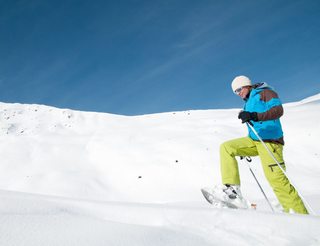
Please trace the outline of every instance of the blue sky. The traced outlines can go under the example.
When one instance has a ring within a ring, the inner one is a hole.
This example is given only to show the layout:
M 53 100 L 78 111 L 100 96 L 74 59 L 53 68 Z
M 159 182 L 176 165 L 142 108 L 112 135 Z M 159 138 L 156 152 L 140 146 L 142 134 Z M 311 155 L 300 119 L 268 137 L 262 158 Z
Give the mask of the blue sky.
M 8 1 L 0 0 L 0 101 L 5 102 L 34 103 L 81 110 L 133 115 L 181 110 L 226 108 L 241 107 L 243 102 L 231 92 L 230 83 L 236 75 L 247 75 L 255 82 L 265 81 L 274 87 L 284 102 L 296 101 L 320 92 L 320 1 L 316 0 L 287 1 L 275 0 L 197 0 L 160 0 L 150 1 L 128 0 L 106 1 L 58 0 Z

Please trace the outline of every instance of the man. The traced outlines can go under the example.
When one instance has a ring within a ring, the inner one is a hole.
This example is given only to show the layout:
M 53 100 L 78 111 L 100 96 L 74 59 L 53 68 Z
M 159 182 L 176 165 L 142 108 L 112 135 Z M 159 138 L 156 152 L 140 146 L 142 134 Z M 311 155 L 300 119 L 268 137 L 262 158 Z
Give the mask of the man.
M 265 176 L 267 179 L 285 212 L 291 212 L 307 214 L 308 212 L 297 192 L 285 175 L 251 129 L 249 128 L 249 136 L 228 141 L 220 145 L 220 158 L 222 181 L 223 185 L 220 199 L 227 199 L 236 206 L 244 208 L 248 206 L 240 191 L 240 178 L 236 156 L 259 156 L 261 161 Z M 281 124 L 279 119 L 283 114 L 283 108 L 280 100 L 276 92 L 265 83 L 260 83 L 252 85 L 250 79 L 245 76 L 238 76 L 232 82 L 232 88 L 233 92 L 245 101 L 244 110 L 239 113 L 238 118 L 242 120 L 242 123 L 251 122 L 254 128 L 258 134 L 266 144 L 282 167 L 285 171 L 285 166 L 283 158 L 283 148 L 284 142 Z

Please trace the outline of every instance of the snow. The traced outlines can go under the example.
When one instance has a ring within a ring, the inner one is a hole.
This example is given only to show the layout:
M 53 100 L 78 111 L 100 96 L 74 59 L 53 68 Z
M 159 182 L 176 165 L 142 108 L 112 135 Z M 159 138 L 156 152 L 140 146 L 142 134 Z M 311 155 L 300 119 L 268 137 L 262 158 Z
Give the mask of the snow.
M 288 173 L 299 190 L 308 201 L 318 215 L 281 214 L 279 204 L 264 177 L 258 158 L 254 158 L 251 166 L 277 212 L 272 213 L 248 169 L 247 164 L 240 162 L 242 193 L 252 202 L 257 204 L 257 210 L 235 210 L 214 208 L 204 200 L 199 188 L 220 184 L 219 145 L 224 141 L 246 135 L 247 129 L 236 117 L 239 109 L 186 111 L 136 116 L 126 116 L 61 109 L 40 105 L 32 105 L 0 103 L 0 245 L 93 245 L 291 245 L 320 245 L 320 181 L 320 150 L 318 146 L 320 131 L 317 120 L 320 120 L 320 94 L 301 101 L 284 105 L 286 113 L 282 118 L 286 144 L 284 152 Z

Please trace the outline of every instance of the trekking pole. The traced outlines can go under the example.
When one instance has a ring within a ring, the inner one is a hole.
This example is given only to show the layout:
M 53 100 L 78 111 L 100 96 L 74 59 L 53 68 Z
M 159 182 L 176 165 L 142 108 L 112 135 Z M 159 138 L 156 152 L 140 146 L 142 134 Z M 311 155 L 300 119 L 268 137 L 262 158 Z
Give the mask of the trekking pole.
M 258 180 L 255 175 L 252 169 L 251 168 L 250 164 L 248 164 L 252 161 L 251 157 L 249 160 L 246 156 L 246 158 L 242 156 L 240 156 L 241 161 L 242 159 L 246 159 L 247 163 L 247 167 L 248 166 L 250 171 L 259 187 L 263 195 L 271 209 L 273 213 L 275 212 L 271 204 L 264 191 L 262 187 L 258 181 Z
M 280 169 L 289 181 L 291 184 L 295 189 L 302 200 L 309 209 L 312 214 L 315 215 L 317 215 L 316 214 L 310 205 L 304 197 L 299 191 L 296 187 L 296 186 L 288 176 L 287 172 L 282 168 L 280 164 L 275 157 L 271 151 L 262 139 L 254 128 L 252 122 L 248 121 L 249 122 L 246 122 L 248 127 L 252 130 L 264 147 L 272 158 L 276 163 Z

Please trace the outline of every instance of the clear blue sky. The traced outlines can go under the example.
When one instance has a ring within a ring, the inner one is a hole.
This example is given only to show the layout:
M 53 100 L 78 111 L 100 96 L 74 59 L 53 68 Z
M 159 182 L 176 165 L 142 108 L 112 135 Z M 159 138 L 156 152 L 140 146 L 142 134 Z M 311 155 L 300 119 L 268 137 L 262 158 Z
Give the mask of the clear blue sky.
M 296 101 L 320 92 L 320 1 L 316 0 L 264 0 L 153 0 L 120 0 L 108 1 L 56 0 L 10 1 L 0 0 L 0 101 L 5 102 L 33 103 L 89 111 L 95 111 L 129 115 L 192 109 L 208 109 L 242 107 L 242 101 L 231 92 L 230 83 L 235 75 L 247 75 L 255 82 L 265 81 L 274 87 L 284 102 Z

